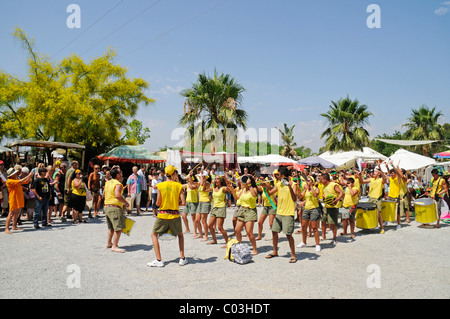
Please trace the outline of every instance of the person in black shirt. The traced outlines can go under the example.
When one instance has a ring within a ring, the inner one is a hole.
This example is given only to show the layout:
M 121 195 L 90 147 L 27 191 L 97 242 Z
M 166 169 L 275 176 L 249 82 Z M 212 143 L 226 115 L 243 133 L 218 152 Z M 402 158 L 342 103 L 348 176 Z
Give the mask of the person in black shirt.
M 42 226 L 47 227 L 51 227 L 51 225 L 47 223 L 47 213 L 49 206 L 49 202 L 51 195 L 51 191 L 50 184 L 49 180 L 45 177 L 47 172 L 47 168 L 40 168 L 38 172 L 39 173 L 39 177 L 35 179 L 33 183 L 31 188 L 34 193 L 36 197 L 35 209 L 34 216 L 34 227 L 39 230 L 39 216 L 43 217 L 42 218 Z

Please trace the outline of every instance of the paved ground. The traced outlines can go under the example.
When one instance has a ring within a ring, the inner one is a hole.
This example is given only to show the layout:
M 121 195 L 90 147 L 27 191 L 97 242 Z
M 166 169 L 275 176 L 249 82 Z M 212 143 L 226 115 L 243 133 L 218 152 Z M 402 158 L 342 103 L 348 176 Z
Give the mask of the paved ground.
M 443 223 L 441 229 L 423 229 L 415 220 L 396 231 L 394 223 L 386 227 L 386 233 L 382 235 L 376 230 L 357 230 L 357 238 L 342 237 L 336 246 L 329 240 L 322 241 L 322 251 L 316 253 L 313 239 L 309 238 L 308 247 L 296 249 L 298 262 L 290 265 L 288 243 L 283 234 L 279 244 L 279 257 L 268 260 L 264 258 L 272 249 L 271 235 L 266 221 L 263 240 L 258 242 L 259 253 L 250 264 L 240 265 L 224 260 L 225 249 L 221 248 L 224 241 L 219 235 L 219 245 L 207 245 L 189 234 L 185 234 L 185 250 L 189 264 L 181 268 L 178 264 L 178 245 L 176 240 L 160 242 L 166 267 L 158 269 L 145 265 L 155 257 L 150 235 L 155 218 L 148 213 L 140 216 L 132 216 L 136 223 L 130 236 L 123 235 L 119 244 L 128 252 L 124 254 L 113 253 L 105 248 L 107 228 L 104 217 L 90 219 L 89 223 L 76 225 L 56 222 L 52 228 L 35 230 L 31 222 L 23 222 L 23 231 L 9 235 L 3 234 L 5 218 L 0 219 L 1 282 L 0 298 L 60 298 L 64 299 L 93 298 L 175 298 L 179 299 L 242 298 L 262 299 L 347 298 L 366 298 L 370 299 L 387 298 L 437 298 L 448 299 L 450 295 L 450 251 L 448 247 L 450 240 L 450 226 Z M 232 234 L 231 222 L 233 211 L 229 209 L 225 227 Z M 297 245 L 301 239 L 298 233 L 294 237 Z

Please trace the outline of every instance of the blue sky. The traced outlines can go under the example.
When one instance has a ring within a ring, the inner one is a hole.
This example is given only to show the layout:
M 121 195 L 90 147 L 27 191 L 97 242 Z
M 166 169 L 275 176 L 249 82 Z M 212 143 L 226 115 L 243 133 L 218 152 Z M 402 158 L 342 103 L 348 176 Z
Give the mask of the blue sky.
M 179 94 L 180 90 L 190 87 L 199 73 L 213 74 L 214 70 L 230 74 L 246 88 L 243 106 L 250 115 L 248 126 L 256 129 L 282 127 L 283 123 L 296 126 L 294 134 L 296 142 L 317 152 L 322 143 L 319 136 L 327 124 L 319 114 L 326 112 L 331 102 L 347 95 L 369 106 L 369 110 L 374 113 L 368 129 L 372 137 L 384 133 L 390 134 L 401 128 L 413 109 L 425 104 L 444 112 L 443 123 L 450 120 L 450 1 L 414 0 L 325 0 L 321 1 L 283 0 L 162 0 L 158 1 L 126 0 L 111 10 L 121 0 L 72 0 L 20 1 L 0 2 L 0 69 L 19 76 L 26 76 L 26 55 L 11 34 L 15 26 L 19 26 L 34 39 L 38 50 L 51 56 L 58 60 L 73 53 L 81 55 L 86 61 L 104 53 L 109 46 L 117 50 L 117 63 L 129 68 L 129 77 L 141 77 L 150 83 L 149 95 L 157 102 L 140 110 L 138 117 L 151 131 L 151 138 L 143 145 L 152 150 L 156 150 L 165 145 L 171 146 L 179 141 L 170 139 L 183 110 L 183 99 Z M 69 14 L 65 9 L 73 3 L 81 7 L 81 28 L 69 29 L 65 23 Z M 365 10 L 371 3 L 379 5 L 381 12 L 381 29 L 369 29 L 366 22 L 370 14 Z

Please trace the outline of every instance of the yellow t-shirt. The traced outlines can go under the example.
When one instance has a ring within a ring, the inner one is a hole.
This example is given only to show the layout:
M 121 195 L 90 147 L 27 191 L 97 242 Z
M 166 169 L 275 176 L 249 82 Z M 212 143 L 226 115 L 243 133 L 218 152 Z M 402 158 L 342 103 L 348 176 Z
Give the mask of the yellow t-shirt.
M 437 193 L 441 192 L 443 189 L 444 179 L 440 177 L 438 177 L 435 181 L 434 176 L 431 180 L 432 186 L 431 193 L 430 191 L 430 196 L 434 198 L 435 197 Z
M 343 203 L 343 207 L 346 208 L 352 207 L 356 205 L 358 203 L 358 199 L 359 189 L 358 192 L 353 196 L 351 195 L 351 191 L 350 187 L 348 187 L 345 189 L 345 193 Z M 352 190 L 353 190 L 357 187 L 354 186 Z
M 71 191 L 72 189 L 72 194 L 74 194 L 80 196 L 86 196 L 86 190 L 85 185 L 83 182 L 78 190 L 76 187 L 75 189 L 74 184 L 72 180 L 72 186 Z
M 368 197 L 377 199 L 381 197 L 382 196 L 383 184 L 383 179 L 381 178 L 371 178 L 369 185 L 369 190 Z
M 305 194 L 305 207 L 304 205 L 305 210 L 310 210 L 319 207 L 319 202 L 317 197 L 313 195 L 313 194 L 311 191 L 307 190 Z
M 158 214 L 158 218 L 163 219 L 173 219 L 178 218 L 181 216 L 175 213 L 173 214 L 164 213 L 164 211 L 179 211 L 179 198 L 182 188 L 182 184 L 174 181 L 166 181 L 157 184 L 157 187 L 161 194 L 161 200 L 160 211 Z
M 223 188 L 222 187 L 217 191 L 214 189 L 213 188 L 213 193 L 212 198 L 213 196 L 214 207 L 226 207 L 225 198 L 225 193 L 223 192 Z
M 187 191 L 186 202 L 194 203 L 198 203 L 198 195 L 199 191 L 198 188 L 194 189 L 189 189 L 191 188 L 187 187 Z
M 199 202 L 210 202 L 209 193 L 210 192 L 204 191 L 203 190 L 203 186 L 199 186 L 198 190 L 199 198 Z
M 280 182 L 278 183 L 277 184 L 278 198 L 277 209 L 277 213 L 278 215 L 287 216 L 295 216 L 295 203 L 292 199 L 289 187 Z
M 391 176 L 389 179 L 389 189 L 388 196 L 392 198 L 398 198 L 400 194 L 400 184 L 398 178 L 399 177 L 392 178 Z
M 407 193 L 407 180 L 401 179 L 400 180 L 400 187 L 399 194 L 402 199 Z
M 105 183 L 105 187 L 104 191 L 105 197 L 105 205 L 117 205 L 115 206 L 123 207 L 123 203 L 120 202 L 115 196 L 115 191 L 116 185 L 123 185 L 116 179 L 111 179 Z M 123 192 L 123 186 L 122 188 L 121 195 Z
M 247 192 L 244 189 L 239 198 L 240 200 L 240 205 L 243 207 L 251 208 L 252 209 L 256 208 L 256 201 L 257 197 L 254 197 L 249 189 Z
M 324 186 L 322 182 L 319 182 L 317 186 L 319 190 L 319 196 L 317 197 L 322 198 L 323 198 L 323 192 Z

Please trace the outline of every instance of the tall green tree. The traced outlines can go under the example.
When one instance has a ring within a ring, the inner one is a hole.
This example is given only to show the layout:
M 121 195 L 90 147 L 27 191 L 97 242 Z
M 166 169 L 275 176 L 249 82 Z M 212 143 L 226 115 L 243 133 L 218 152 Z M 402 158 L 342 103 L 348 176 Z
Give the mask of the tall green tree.
M 127 69 L 114 63 L 115 51 L 111 50 L 87 63 L 75 54 L 58 61 L 51 60 L 48 56 L 36 51 L 33 40 L 28 37 L 23 30 L 17 27 L 13 35 L 22 45 L 28 57 L 27 61 L 28 71 L 26 77 L 21 79 L 5 72 L 0 72 L 0 137 L 43 140 L 82 144 L 86 146 L 86 159 L 91 158 L 110 149 L 114 146 L 123 144 L 120 129 L 128 126 L 128 121 L 135 116 L 140 106 L 146 106 L 155 101 L 145 95 L 144 91 L 150 85 L 142 79 L 131 79 L 127 77 Z
M 406 139 L 415 140 L 439 140 L 443 139 L 444 133 L 443 126 L 438 123 L 439 119 L 443 116 L 442 112 L 436 111 L 435 107 L 430 109 L 427 105 L 422 105 L 417 109 L 413 109 L 411 115 L 408 119 L 408 123 L 402 125 L 407 128 L 407 130 L 404 135 Z M 428 155 L 429 151 L 433 152 L 432 151 L 436 149 L 433 144 L 427 144 L 420 147 L 424 156 Z
M 144 144 L 147 139 L 150 138 L 150 129 L 147 127 L 143 127 L 143 125 L 141 121 L 135 119 L 130 122 L 123 138 L 126 142 L 127 144 L 134 145 L 140 144 L 140 145 Z
M 296 125 L 292 125 L 290 128 L 285 122 L 283 130 L 277 127 L 276 128 L 281 134 L 281 138 L 283 145 L 280 153 L 284 156 L 290 158 L 297 160 L 299 159 L 297 153 L 295 149 L 297 145 L 294 141 L 293 131 L 295 126 Z
M 369 133 L 363 126 L 369 123 L 368 121 L 369 117 L 373 115 L 368 109 L 368 105 L 361 105 L 357 99 L 352 100 L 348 96 L 345 98 L 340 98 L 337 102 L 333 101 L 329 108 L 328 112 L 319 114 L 327 120 L 328 124 L 328 128 L 322 133 L 321 138 L 325 138 L 325 147 L 327 151 L 335 152 L 338 151 L 362 150 L 363 147 L 369 144 Z
M 233 143 L 235 149 L 227 151 L 236 151 L 237 128 L 247 129 L 246 123 L 248 118 L 248 114 L 242 107 L 244 87 L 228 74 L 218 74 L 215 69 L 213 77 L 209 77 L 205 73 L 199 74 L 197 80 L 190 88 L 183 90 L 180 94 L 185 98 L 184 111 L 179 120 L 180 125 L 187 127 L 187 132 L 190 139 L 188 142 L 191 146 L 194 139 L 202 142 L 202 145 L 194 145 L 203 149 L 210 138 L 203 134 L 209 129 L 218 131 L 223 139 L 212 142 L 214 152 L 216 145 L 226 145 L 227 141 Z M 228 135 L 227 132 L 234 132 Z

